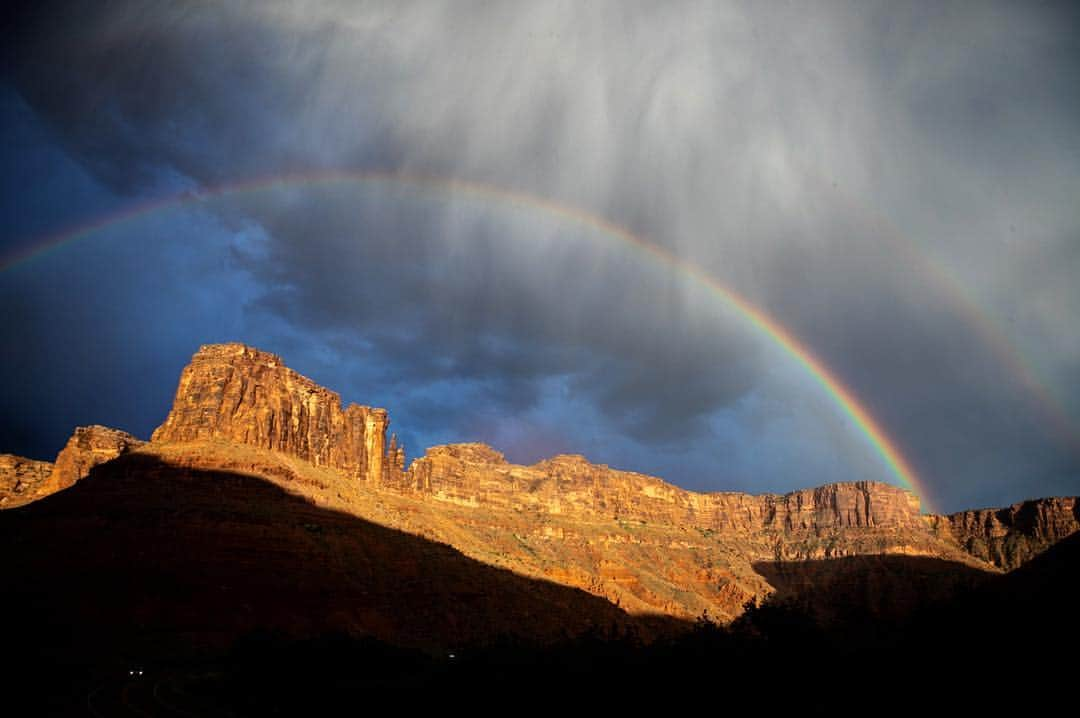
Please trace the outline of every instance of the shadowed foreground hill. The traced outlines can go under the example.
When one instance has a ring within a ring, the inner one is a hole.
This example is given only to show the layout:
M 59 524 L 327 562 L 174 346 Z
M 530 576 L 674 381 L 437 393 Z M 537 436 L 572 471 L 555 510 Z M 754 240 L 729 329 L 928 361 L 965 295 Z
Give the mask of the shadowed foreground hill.
M 917 687 L 964 688 L 956 709 L 1000 706 L 1000 691 L 971 692 L 993 675 L 1027 691 L 1076 648 L 1075 577 L 1080 505 L 1075 497 L 1040 499 L 1001 509 L 925 517 L 915 495 L 893 486 L 863 480 L 776 495 L 689 492 L 652 477 L 562 456 L 520 467 L 481 443 L 432 447 L 407 467 L 383 409 L 342 404 L 337 394 L 286 368 L 279 357 L 239 344 L 203 346 L 182 374 L 172 411 L 149 443 L 105 426 L 79 427 L 53 464 L 0 455 L 0 538 L 5 549 L 0 601 L 7 654 L 18 657 L 18 671 L 5 677 L 36 701 L 32 714 L 91 705 L 91 715 L 202 715 L 219 705 L 242 715 L 325 712 L 373 692 L 407 703 L 550 700 L 561 709 L 579 706 L 582 691 L 601 707 L 651 694 L 669 705 L 710 693 L 722 707 L 843 714 L 903 705 L 920 710 Z M 149 667 L 152 681 L 129 679 L 132 666 Z
M 385 409 L 342 403 L 339 395 L 287 367 L 280 357 L 239 343 L 201 346 L 181 375 L 171 411 L 147 443 L 114 428 L 79 427 L 52 465 L 15 457 L 0 457 L 0 508 L 16 507 L 77 484 L 92 468 L 126 455 L 142 455 L 179 468 L 256 475 L 318 506 L 453 547 L 474 560 L 521 575 L 584 590 L 636 615 L 662 614 L 689 622 L 705 613 L 726 622 L 735 619 L 749 600 L 760 601 L 777 589 L 756 566 L 858 556 L 923 556 L 989 573 L 1014 568 L 1080 528 L 1080 506 L 1074 497 L 1042 499 L 1003 509 L 965 512 L 948 516 L 923 516 L 917 496 L 896 486 L 868 481 L 838 483 L 776 495 L 688 491 L 655 477 L 591 463 L 581 455 L 561 455 L 527 466 L 513 464 L 494 448 L 476 443 L 431 447 L 405 467 L 405 451 L 387 431 L 391 421 Z M 954 581 L 942 573 L 942 585 L 924 593 L 940 598 Z M 828 583 L 831 564 L 822 564 L 815 577 Z M 153 521 L 132 511 L 132 522 Z M 878 565 L 871 561 L 858 564 L 872 571 Z
M 944 603 L 993 581 L 998 575 L 964 564 L 931 557 L 913 557 L 882 555 L 866 555 L 811 561 L 755 562 L 754 567 L 776 590 L 768 599 L 769 603 L 795 606 L 818 624 L 839 630 L 854 627 L 861 631 L 874 630 L 875 626 L 894 625 L 926 607 Z
M 913 634 L 925 640 L 943 631 L 956 635 L 975 650 L 989 651 L 1014 670 L 1022 665 L 1031 668 L 1046 664 L 1059 657 L 1074 666 L 1080 642 L 1080 533 L 1064 539 L 1019 568 L 986 582 L 976 590 L 964 593 L 955 600 L 922 612 L 919 617 L 919 631 Z M 1008 655 L 1001 653 L 1001 646 L 1015 645 L 1022 650 Z
M 151 455 L 132 453 L 96 467 L 76 487 L 0 516 L 0 538 L 5 548 L 3 605 L 9 619 L 7 646 L 63 661 L 126 664 L 217 653 L 255 629 L 305 638 L 331 632 L 376 638 L 402 646 L 441 651 L 506 636 L 548 643 L 588 632 L 651 631 L 676 622 L 669 619 L 632 618 L 609 602 L 579 590 L 521 576 L 471 560 L 453 548 L 315 505 L 262 479 L 238 473 L 175 467 Z

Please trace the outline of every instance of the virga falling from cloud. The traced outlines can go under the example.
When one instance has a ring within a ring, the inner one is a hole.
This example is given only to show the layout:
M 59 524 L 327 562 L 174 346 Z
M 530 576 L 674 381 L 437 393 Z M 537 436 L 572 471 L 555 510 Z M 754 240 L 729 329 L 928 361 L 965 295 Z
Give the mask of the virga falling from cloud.
M 993 318 L 1020 317 L 1011 335 L 1075 418 L 1080 374 L 1077 273 L 1078 106 L 1068 90 L 1078 68 L 1077 40 L 1067 31 L 1069 8 L 1007 5 L 696 3 L 257 3 L 212 5 L 119 3 L 58 13 L 37 5 L 21 18 L 7 77 L 61 147 L 110 191 L 125 195 L 171 180 L 196 186 L 320 167 L 398 171 L 484 182 L 586 209 L 661 244 L 766 307 L 848 381 L 909 453 L 944 504 L 997 501 L 1076 488 L 1078 462 L 1037 426 L 1024 392 L 941 291 L 865 218 L 882 215 L 915 247 L 962 282 Z M 225 221 L 260 227 L 258 252 L 239 240 L 229 264 L 254 288 L 246 320 L 266 341 L 321 346 L 306 362 L 354 386 L 359 400 L 387 402 L 414 440 L 465 438 L 466 427 L 497 424 L 475 416 L 529 417 L 547 439 L 633 469 L 640 464 L 698 488 L 723 488 L 767 465 L 762 488 L 788 488 L 822 480 L 885 476 L 822 398 L 784 368 L 785 359 L 684 279 L 551 218 L 458 199 L 300 189 L 241 198 L 218 208 Z M 562 401 L 546 395 L 556 385 L 568 392 Z M 341 368 L 360 356 L 364 369 Z

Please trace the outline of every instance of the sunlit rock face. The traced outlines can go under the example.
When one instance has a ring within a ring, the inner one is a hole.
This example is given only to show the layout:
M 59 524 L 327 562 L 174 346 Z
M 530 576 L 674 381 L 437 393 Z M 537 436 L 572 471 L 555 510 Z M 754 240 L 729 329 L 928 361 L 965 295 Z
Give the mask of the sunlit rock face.
M 57 457 L 55 463 L 44 462 L 11 455 L 0 455 L 0 508 L 12 508 L 23 505 L 70 487 L 89 474 L 93 468 L 141 446 L 146 443 L 125 432 L 101 426 L 94 425 L 85 427 L 77 427 Z
M 339 395 L 286 367 L 279 357 L 242 344 L 202 346 L 182 373 L 171 412 L 148 444 L 120 431 L 97 426 L 78 428 L 54 464 L 0 456 L 0 507 L 13 508 L 71 486 L 92 472 L 100 477 L 146 465 L 216 476 L 225 472 L 269 482 L 312 504 L 453 547 L 472 560 L 591 592 L 630 612 L 693 619 L 705 613 L 724 621 L 738 616 L 746 603 L 782 590 L 850 590 L 854 570 L 871 594 L 892 593 L 907 585 L 911 606 L 926 596 L 945 596 L 977 577 L 1017 566 L 1078 529 L 1076 499 L 1042 499 L 999 510 L 963 512 L 949 516 L 923 516 L 915 494 L 887 484 L 865 481 L 834 484 L 782 494 L 696 493 L 654 477 L 595 464 L 580 455 L 559 455 L 528 466 L 512 464 L 496 449 L 479 442 L 434 446 L 405 469 L 405 452 L 387 432 L 387 410 L 353 404 L 342 409 Z M 908 563 L 875 561 L 883 556 L 919 559 Z M 190 501 L 182 491 L 175 491 L 178 505 Z
M 1080 505 L 1075 497 L 1054 497 L 1021 502 L 1005 508 L 963 511 L 948 515 L 930 517 L 931 524 L 939 535 L 957 543 L 973 556 L 1007 570 L 1017 567 L 1063 539 L 1080 530 Z
M 53 463 L 35 460 L 9 454 L 0 454 L 0 508 L 11 508 L 29 503 L 52 492 L 48 480 L 53 470 Z
M 50 492 L 58 491 L 71 486 L 88 475 L 93 468 L 141 446 L 146 443 L 123 431 L 101 426 L 77 427 L 72 436 L 58 455 L 50 479 Z
M 439 500 L 468 505 L 537 510 L 552 514 L 577 514 L 684 525 L 732 534 L 772 531 L 788 533 L 803 531 L 818 532 L 834 529 L 925 530 L 925 521 L 920 515 L 918 497 L 904 490 L 878 482 L 841 483 L 779 495 L 752 495 L 737 493 L 695 493 L 669 484 L 658 478 L 594 464 L 579 455 L 560 455 L 526 467 L 508 463 L 501 453 L 483 444 L 460 444 L 432 447 L 409 467 L 406 485 L 413 490 Z
M 879 482 L 840 483 L 784 494 L 698 493 L 678 488 L 658 478 L 590 463 L 580 455 L 560 455 L 527 467 L 508 463 L 502 454 L 483 444 L 459 444 L 433 447 L 412 463 L 405 478 L 407 490 L 438 502 L 515 515 L 587 521 L 620 521 L 698 531 L 714 538 L 736 543 L 748 559 L 816 559 L 868 553 L 954 554 L 959 553 L 931 533 L 916 496 L 907 491 Z
M 350 404 L 343 409 L 339 395 L 286 367 L 278 356 L 241 344 L 203 345 L 182 373 L 172 409 L 164 423 L 153 433 L 153 443 L 192 442 L 213 439 L 230 441 L 288 453 L 318 466 L 330 467 L 360 480 L 382 483 L 385 471 L 394 472 L 403 462 L 403 454 L 395 444 L 393 456 L 387 459 L 386 432 L 389 420 L 385 409 Z

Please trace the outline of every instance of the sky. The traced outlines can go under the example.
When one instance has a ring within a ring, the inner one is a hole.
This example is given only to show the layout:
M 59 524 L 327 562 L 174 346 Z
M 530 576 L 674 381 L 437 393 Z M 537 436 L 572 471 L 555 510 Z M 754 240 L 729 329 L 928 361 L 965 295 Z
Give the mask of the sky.
M 845 389 L 912 469 L 925 507 L 945 512 L 1080 492 L 1080 38 L 1080 11 L 1070 3 L 828 2 L 261 2 L 14 3 L 5 12 L 0 104 L 4 141 L 0 180 L 0 299 L 6 330 L 0 353 L 0 451 L 51 460 L 77 425 L 104 423 L 146 438 L 167 414 L 180 371 L 200 344 L 239 340 L 281 355 L 288 365 L 357 403 L 386 407 L 410 458 L 439 443 L 484 440 L 521 464 L 567 452 L 702 491 L 780 492 L 832 482 L 868 479 L 904 485 L 867 432 L 790 350 L 726 298 L 735 293 L 813 356 Z

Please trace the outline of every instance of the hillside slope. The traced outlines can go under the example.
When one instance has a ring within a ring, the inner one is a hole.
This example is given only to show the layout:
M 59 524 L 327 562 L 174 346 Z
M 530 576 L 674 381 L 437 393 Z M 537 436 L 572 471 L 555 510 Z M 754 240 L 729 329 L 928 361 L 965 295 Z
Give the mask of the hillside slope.
M 481 564 L 587 591 L 635 615 L 659 614 L 685 620 L 707 615 L 725 622 L 739 615 L 748 601 L 759 601 L 779 589 L 787 593 L 837 585 L 829 570 L 879 571 L 881 562 L 829 563 L 844 556 L 919 556 L 963 568 L 962 575 L 976 578 L 1014 567 L 1080 528 L 1075 499 L 1045 499 L 997 512 L 968 512 L 947 517 L 921 515 L 915 494 L 877 482 L 840 483 L 778 495 L 690 492 L 653 477 L 594 464 L 579 456 L 559 456 L 528 466 L 515 465 L 482 443 L 431 447 L 406 469 L 404 451 L 388 433 L 389 417 L 384 409 L 354 405 L 342 408 L 339 395 L 290 370 L 279 357 L 241 344 L 202 346 L 182 373 L 171 412 L 148 444 L 106 427 L 79 427 L 53 466 L 13 458 L 0 465 L 0 488 L 10 485 L 7 507 L 74 485 L 87 475 L 112 476 L 151 466 L 162 476 L 242 475 L 272 483 L 312 506 L 449 546 Z M 144 522 L 134 507 L 158 505 L 133 478 L 128 483 L 99 480 L 93 489 L 67 490 L 41 505 L 62 506 L 83 517 L 70 525 L 69 540 L 112 501 L 127 506 L 121 487 L 140 487 L 125 521 Z M 13 514 L 26 531 L 46 532 L 51 521 L 60 529 L 73 519 L 37 508 L 37 503 L 0 515 L 0 524 Z M 178 510 L 200 522 L 205 505 L 196 493 L 190 500 L 163 478 L 149 483 L 172 496 Z M 814 560 L 811 573 L 791 567 Z M 940 598 L 952 589 L 918 592 Z

